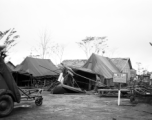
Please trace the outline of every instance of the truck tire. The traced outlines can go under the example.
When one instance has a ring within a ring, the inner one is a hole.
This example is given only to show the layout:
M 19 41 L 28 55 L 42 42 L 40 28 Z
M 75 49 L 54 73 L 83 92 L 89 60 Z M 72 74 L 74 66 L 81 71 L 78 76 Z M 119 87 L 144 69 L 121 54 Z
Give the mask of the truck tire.
M 12 111 L 14 107 L 14 103 L 12 97 L 9 95 L 4 95 L 0 96 L 0 117 L 3 117 L 9 115 Z

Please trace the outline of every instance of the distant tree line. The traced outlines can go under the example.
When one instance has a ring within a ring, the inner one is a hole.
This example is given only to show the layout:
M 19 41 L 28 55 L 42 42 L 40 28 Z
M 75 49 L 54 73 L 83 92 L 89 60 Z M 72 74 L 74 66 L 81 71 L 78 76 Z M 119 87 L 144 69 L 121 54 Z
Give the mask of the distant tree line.
M 50 58 L 51 55 L 54 54 L 61 64 L 63 58 L 63 54 L 65 49 L 65 45 L 58 43 L 52 41 L 51 38 L 50 34 L 45 28 L 39 35 L 39 40 L 38 44 L 34 47 L 33 47 L 30 55 L 28 56 L 34 57 L 38 57 L 43 59 L 48 58 Z M 77 44 L 84 52 L 87 58 L 93 53 L 100 54 L 100 55 L 104 55 L 106 51 L 107 45 L 107 37 L 103 36 L 105 37 L 87 37 L 79 42 L 77 42 Z M 19 35 L 16 35 L 16 34 L 17 31 L 14 29 L 15 28 L 4 31 L 5 32 L 0 31 L 0 37 L 1 43 L 3 40 L 3 42 L 6 47 L 4 51 L 5 54 L 9 55 L 11 48 L 15 47 L 15 46 L 17 43 L 16 39 L 19 38 Z

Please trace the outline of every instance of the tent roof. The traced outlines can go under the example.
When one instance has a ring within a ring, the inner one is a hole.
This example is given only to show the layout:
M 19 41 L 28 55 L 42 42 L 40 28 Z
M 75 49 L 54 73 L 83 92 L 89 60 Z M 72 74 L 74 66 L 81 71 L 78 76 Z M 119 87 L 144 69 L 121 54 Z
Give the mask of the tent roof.
M 50 59 L 40 59 L 36 58 L 26 57 L 25 59 L 20 65 L 16 66 L 15 70 L 13 71 L 21 71 L 23 72 L 32 74 L 34 77 L 46 76 L 51 75 L 58 75 L 60 72 L 56 66 L 54 65 Z
M 117 67 L 120 71 L 122 71 L 126 65 L 128 62 L 131 70 L 132 68 L 132 67 L 131 63 L 130 58 L 111 58 L 111 60 Z
M 86 63 L 83 67 L 85 68 L 89 68 L 90 69 L 96 73 L 103 76 L 108 79 L 113 78 L 113 73 L 118 73 L 120 72 L 118 68 L 113 64 L 109 58 L 98 55 L 93 53 L 90 57 Z
M 69 66 L 69 67 L 73 69 L 78 70 L 89 73 L 93 74 L 97 74 L 95 72 L 90 69 L 81 67 Z

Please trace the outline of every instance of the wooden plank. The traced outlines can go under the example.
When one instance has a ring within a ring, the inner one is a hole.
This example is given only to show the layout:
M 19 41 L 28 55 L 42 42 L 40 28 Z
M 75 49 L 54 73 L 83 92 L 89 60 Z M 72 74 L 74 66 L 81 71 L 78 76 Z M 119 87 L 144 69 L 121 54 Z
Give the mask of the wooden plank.
M 118 96 L 118 89 L 98 89 L 98 94 L 102 96 L 112 96 L 110 97 L 114 96 L 116 96 L 114 97 Z M 127 89 L 121 89 L 121 94 L 122 92 L 126 92 L 126 93 L 130 91 Z
M 110 91 L 108 92 L 112 91 L 113 92 L 118 91 L 118 89 L 98 89 L 98 91 Z M 128 92 L 131 90 L 125 89 L 121 89 L 121 91 Z

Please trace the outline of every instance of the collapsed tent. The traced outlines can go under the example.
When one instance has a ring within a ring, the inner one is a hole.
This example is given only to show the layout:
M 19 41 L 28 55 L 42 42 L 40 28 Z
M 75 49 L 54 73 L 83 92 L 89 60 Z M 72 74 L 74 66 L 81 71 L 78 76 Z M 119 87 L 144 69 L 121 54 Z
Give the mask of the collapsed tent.
M 23 71 L 23 72 L 32 74 L 34 78 L 35 77 L 48 76 L 55 75 L 59 75 L 60 71 L 61 70 L 57 70 L 59 69 L 54 65 L 50 59 L 40 59 L 36 58 L 26 57 L 24 61 L 19 65 L 15 68 L 15 71 Z
M 91 70 L 84 68 L 74 67 L 70 66 L 69 68 L 66 67 L 63 72 L 64 81 L 62 82 L 66 85 L 68 85 L 74 87 L 81 88 L 83 90 L 90 90 L 94 89 L 96 81 L 96 74 Z
M 103 75 L 106 80 L 107 81 L 103 81 L 106 85 L 111 86 L 115 85 L 114 84 L 112 80 L 113 78 L 113 74 L 116 73 L 120 73 L 119 69 L 113 64 L 109 58 L 98 55 L 93 53 L 88 60 L 83 66 L 85 68 L 91 69 L 93 71 L 97 74 L 101 75 L 102 77 Z
M 91 70 L 84 68 L 80 68 L 69 66 L 64 66 L 63 73 L 63 75 L 61 78 L 63 77 L 64 78 L 60 80 L 62 81 L 58 80 L 62 83 L 61 84 L 55 87 L 52 91 L 52 93 L 56 94 L 71 93 L 84 93 L 85 89 L 86 91 L 93 90 L 95 88 L 96 80 L 96 74 Z M 60 79 L 60 75 L 59 78 Z
M 79 88 L 72 87 L 67 85 L 61 84 L 59 85 L 58 85 L 53 89 L 52 94 L 59 94 L 72 93 L 86 93 L 83 91 Z

